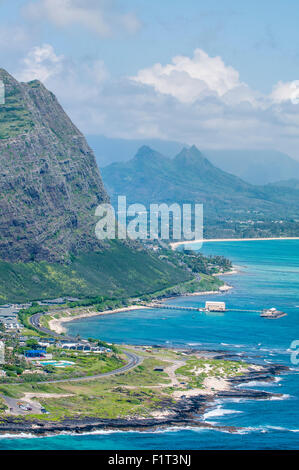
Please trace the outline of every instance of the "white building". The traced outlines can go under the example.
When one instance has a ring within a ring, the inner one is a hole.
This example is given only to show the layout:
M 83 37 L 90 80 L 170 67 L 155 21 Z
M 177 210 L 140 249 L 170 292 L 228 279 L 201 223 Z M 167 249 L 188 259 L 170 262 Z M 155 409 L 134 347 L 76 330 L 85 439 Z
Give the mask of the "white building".
M 217 311 L 215 312 L 225 311 L 226 309 L 225 302 L 207 301 L 205 304 L 205 309 L 208 311 Z

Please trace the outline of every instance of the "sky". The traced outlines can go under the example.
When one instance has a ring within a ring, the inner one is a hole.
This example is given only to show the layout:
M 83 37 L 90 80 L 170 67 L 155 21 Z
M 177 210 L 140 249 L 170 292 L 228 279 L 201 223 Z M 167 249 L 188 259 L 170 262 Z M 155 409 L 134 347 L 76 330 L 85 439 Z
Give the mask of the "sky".
M 57 97 L 74 122 L 83 133 L 130 139 L 155 138 L 174 140 L 207 149 L 253 148 L 279 150 L 299 159 L 299 3 L 295 0 L 212 0 L 208 2 L 199 0 L 28 0 L 0 0 L 0 66 L 22 81 L 41 80 Z

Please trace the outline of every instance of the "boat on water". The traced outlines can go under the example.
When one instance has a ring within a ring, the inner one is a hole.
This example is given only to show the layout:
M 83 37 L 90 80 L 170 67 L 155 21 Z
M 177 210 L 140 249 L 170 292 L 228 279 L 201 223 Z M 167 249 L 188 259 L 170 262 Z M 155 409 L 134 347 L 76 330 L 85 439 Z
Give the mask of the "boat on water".
M 277 319 L 283 317 L 287 315 L 287 313 L 280 311 L 275 308 L 270 308 L 266 309 L 263 309 L 260 315 L 261 317 L 266 318 L 273 319 Z

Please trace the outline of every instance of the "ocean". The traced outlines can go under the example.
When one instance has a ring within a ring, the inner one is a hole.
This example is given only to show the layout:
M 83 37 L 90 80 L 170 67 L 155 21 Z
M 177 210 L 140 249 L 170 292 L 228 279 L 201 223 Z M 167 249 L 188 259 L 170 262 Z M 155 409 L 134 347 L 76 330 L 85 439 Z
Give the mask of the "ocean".
M 178 310 L 143 310 L 78 320 L 67 324 L 69 333 L 88 337 L 93 336 L 108 341 L 130 344 L 157 344 L 165 346 L 180 346 L 233 351 L 238 354 L 244 354 L 261 363 L 276 363 L 289 366 L 292 370 L 277 377 L 274 383 L 250 383 L 245 386 L 283 394 L 281 398 L 269 400 L 221 400 L 214 402 L 204 415 L 205 421 L 219 425 L 239 427 L 237 433 L 193 427 L 160 429 L 153 432 L 102 431 L 80 435 L 67 434 L 47 437 L 20 436 L 5 436 L 0 439 L 0 449 L 107 449 L 112 450 L 135 449 L 291 449 L 299 449 L 299 366 L 291 362 L 291 343 L 299 338 L 299 240 L 268 240 L 266 241 L 222 242 L 205 243 L 201 251 L 205 254 L 215 254 L 227 256 L 238 268 L 238 274 L 224 276 L 225 281 L 233 286 L 232 290 L 218 295 L 181 297 L 167 301 L 177 305 L 203 306 L 206 300 L 224 300 L 229 307 L 246 311 L 203 314 Z M 267 307 L 276 307 L 286 312 L 288 316 L 275 320 L 262 319 L 255 311 Z

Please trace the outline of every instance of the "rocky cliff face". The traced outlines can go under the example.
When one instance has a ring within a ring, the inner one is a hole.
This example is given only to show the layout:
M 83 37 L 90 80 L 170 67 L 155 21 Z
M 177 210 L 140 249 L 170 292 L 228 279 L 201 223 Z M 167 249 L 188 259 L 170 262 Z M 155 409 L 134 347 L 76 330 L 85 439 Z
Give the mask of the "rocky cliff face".
M 5 84 L 6 103 L 0 106 L 0 259 L 11 261 L 28 261 L 33 260 L 62 261 L 71 253 L 94 250 L 100 245 L 94 235 L 95 220 L 94 209 L 99 203 L 108 201 L 108 197 L 103 185 L 93 154 L 84 137 L 67 116 L 53 94 L 38 81 L 19 83 L 4 70 L 0 68 L 0 78 Z

